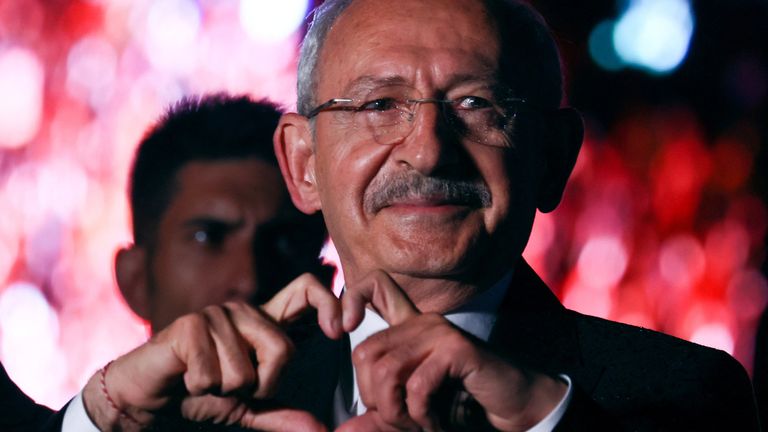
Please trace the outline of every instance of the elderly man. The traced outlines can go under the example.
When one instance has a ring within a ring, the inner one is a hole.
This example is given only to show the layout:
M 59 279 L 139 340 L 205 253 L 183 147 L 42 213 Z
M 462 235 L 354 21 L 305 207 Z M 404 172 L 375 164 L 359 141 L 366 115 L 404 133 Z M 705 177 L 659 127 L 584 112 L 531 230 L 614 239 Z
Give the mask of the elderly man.
M 239 424 L 264 430 L 318 430 L 340 424 L 340 430 L 496 429 L 510 431 L 583 430 L 758 430 L 751 390 L 745 371 L 729 355 L 664 335 L 587 316 L 564 309 L 521 258 L 536 209 L 548 212 L 557 206 L 582 140 L 581 120 L 573 110 L 560 108 L 561 83 L 558 53 L 541 19 L 524 4 L 490 0 L 327 0 L 317 14 L 303 46 L 299 77 L 299 114 L 284 114 L 274 137 L 278 158 L 294 204 L 306 213 L 321 210 L 340 256 L 347 284 L 340 303 L 308 275 L 299 278 L 258 309 L 233 302 L 180 318 L 147 344 L 121 358 L 92 378 L 84 392 L 86 406 L 95 423 L 106 429 L 118 424 L 130 430 L 157 423 L 170 411 L 190 419 Z M 292 343 L 283 329 L 309 307 L 316 307 L 319 331 L 304 323 Z

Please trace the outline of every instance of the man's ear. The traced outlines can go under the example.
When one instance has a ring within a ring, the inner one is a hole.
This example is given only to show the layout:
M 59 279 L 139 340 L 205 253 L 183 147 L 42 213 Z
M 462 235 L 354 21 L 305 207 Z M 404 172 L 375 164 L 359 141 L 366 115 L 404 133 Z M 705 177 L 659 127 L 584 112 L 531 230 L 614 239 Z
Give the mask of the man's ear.
M 312 132 L 310 128 L 309 120 L 305 117 L 295 113 L 286 113 L 281 117 L 273 138 L 275 152 L 281 171 L 294 205 L 301 211 L 307 214 L 311 214 L 321 209 L 319 196 L 315 179 L 315 158 Z
M 545 213 L 553 211 L 560 203 L 565 187 L 576 162 L 582 143 L 584 135 L 584 127 L 581 115 L 575 110 L 571 108 L 562 108 L 548 115 L 545 121 L 546 127 L 542 132 L 545 138 L 544 154 L 545 170 L 539 194 L 537 206 L 540 211 Z
M 125 300 L 134 313 L 146 321 L 150 321 L 150 304 L 148 278 L 146 267 L 146 252 L 144 248 L 133 245 L 127 248 L 121 248 L 117 253 L 115 257 L 115 273 L 118 286 Z

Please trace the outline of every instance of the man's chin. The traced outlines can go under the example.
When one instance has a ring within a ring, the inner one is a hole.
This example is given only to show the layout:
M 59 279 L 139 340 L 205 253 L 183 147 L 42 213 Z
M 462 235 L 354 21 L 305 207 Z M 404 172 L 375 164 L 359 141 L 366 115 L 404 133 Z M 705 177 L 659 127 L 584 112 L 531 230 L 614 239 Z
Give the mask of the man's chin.
M 437 245 L 431 247 L 436 243 L 423 243 L 417 248 L 402 248 L 384 258 L 386 271 L 391 274 L 424 279 L 440 279 L 453 278 L 467 271 L 471 260 L 471 255 L 467 253 L 451 254 L 444 253 L 448 250 Z

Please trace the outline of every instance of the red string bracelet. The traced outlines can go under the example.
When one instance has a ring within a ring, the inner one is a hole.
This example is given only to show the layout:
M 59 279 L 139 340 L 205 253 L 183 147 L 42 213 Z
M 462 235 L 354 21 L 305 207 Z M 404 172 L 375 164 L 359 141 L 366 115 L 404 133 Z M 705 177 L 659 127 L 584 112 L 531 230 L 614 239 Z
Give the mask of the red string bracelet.
M 101 389 L 105 397 L 109 404 L 113 409 L 117 411 L 120 417 L 128 420 L 141 428 L 142 424 L 129 414 L 120 408 L 114 401 L 108 392 L 106 385 L 105 379 L 109 366 L 113 363 L 110 360 L 100 371 L 100 379 Z

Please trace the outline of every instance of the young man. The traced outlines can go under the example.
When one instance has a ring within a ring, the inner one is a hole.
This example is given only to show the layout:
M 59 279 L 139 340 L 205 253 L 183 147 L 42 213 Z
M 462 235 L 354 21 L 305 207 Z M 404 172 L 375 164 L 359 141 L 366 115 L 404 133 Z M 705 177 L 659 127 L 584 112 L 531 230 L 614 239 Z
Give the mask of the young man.
M 236 300 L 253 302 L 268 298 L 316 261 L 324 236 L 321 221 L 299 214 L 290 203 L 271 144 L 272 135 L 280 116 L 278 109 L 270 103 L 218 94 L 197 98 L 186 98 L 177 103 L 150 129 L 139 145 L 130 178 L 130 205 L 133 222 L 134 244 L 118 251 L 115 262 L 117 282 L 124 297 L 134 312 L 149 322 L 155 333 L 180 316 L 197 311 L 206 306 Z

